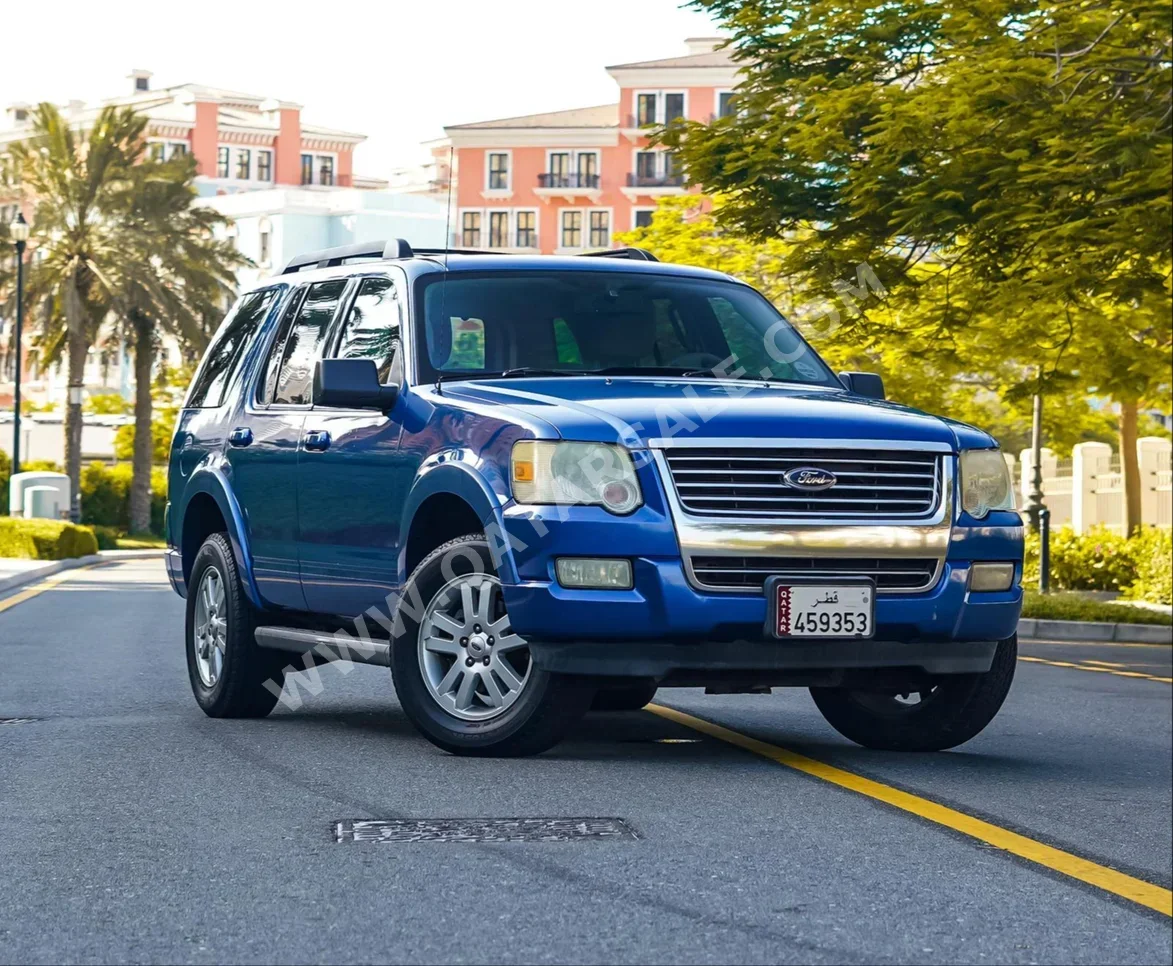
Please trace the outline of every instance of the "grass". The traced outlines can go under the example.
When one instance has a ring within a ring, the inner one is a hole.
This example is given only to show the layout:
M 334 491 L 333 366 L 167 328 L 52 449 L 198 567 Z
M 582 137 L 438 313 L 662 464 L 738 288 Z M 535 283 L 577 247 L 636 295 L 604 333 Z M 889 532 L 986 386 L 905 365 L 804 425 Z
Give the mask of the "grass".
M 1127 604 L 1092 600 L 1071 592 L 1055 592 L 1044 595 L 1036 591 L 1026 590 L 1022 617 L 1030 619 L 1063 620 L 1097 622 L 1146 624 L 1167 626 L 1173 624 L 1173 615 Z

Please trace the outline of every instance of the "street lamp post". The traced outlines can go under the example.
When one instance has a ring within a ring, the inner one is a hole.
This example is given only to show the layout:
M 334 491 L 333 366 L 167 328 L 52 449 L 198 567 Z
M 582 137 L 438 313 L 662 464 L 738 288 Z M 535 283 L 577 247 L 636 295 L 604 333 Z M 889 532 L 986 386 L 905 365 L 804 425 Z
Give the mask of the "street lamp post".
M 24 255 L 31 228 L 19 210 L 9 227 L 9 233 L 13 240 L 16 254 L 17 270 L 15 331 L 14 426 L 12 471 L 13 475 L 21 470 L 21 399 L 23 306 L 24 264 Z

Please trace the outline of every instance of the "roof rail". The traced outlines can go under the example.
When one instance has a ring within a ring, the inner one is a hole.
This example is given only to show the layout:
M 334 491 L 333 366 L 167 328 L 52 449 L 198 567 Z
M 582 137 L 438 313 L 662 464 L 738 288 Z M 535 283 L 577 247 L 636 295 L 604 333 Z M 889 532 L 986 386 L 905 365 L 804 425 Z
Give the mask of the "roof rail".
M 378 241 L 361 243 L 306 253 L 295 257 L 286 264 L 281 274 L 295 273 L 309 266 L 323 268 L 340 266 L 350 259 L 365 258 L 387 259 L 412 257 L 414 253 L 409 243 L 401 237 L 387 241 Z
M 580 253 L 585 257 L 611 257 L 654 262 L 660 261 L 652 253 L 645 249 L 633 247 L 628 247 L 612 250 L 603 250 Z
M 485 255 L 502 254 L 490 250 L 478 249 L 444 248 L 415 248 L 415 254 L 428 255 Z

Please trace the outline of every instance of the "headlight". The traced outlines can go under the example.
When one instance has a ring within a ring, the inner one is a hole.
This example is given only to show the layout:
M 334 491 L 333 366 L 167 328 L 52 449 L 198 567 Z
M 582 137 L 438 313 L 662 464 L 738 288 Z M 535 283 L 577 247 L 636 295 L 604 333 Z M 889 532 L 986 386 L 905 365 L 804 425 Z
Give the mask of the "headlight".
M 631 457 L 624 448 L 607 444 L 524 440 L 516 443 L 512 450 L 511 473 L 514 499 L 523 504 L 574 504 L 601 505 L 614 514 L 627 514 L 642 504 L 642 496 Z
M 992 510 L 1014 510 L 1015 506 L 1013 487 L 1009 470 L 1002 453 L 997 449 L 965 450 L 960 453 L 960 477 L 963 509 L 977 519 L 983 518 Z

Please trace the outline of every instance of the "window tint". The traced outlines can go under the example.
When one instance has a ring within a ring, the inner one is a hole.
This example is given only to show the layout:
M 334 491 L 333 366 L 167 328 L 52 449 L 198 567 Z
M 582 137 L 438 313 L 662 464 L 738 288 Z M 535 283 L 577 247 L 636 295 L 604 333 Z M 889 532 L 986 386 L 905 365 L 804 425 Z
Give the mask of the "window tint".
M 279 350 L 281 360 L 271 395 L 266 393 L 267 398 L 278 404 L 304 405 L 310 403 L 314 367 L 324 338 L 346 285 L 345 278 L 318 283 L 310 286 L 296 316 L 285 332 L 280 345 L 274 345 L 274 357 Z
M 225 320 L 207 352 L 202 365 L 191 387 L 186 405 L 189 408 L 213 408 L 222 404 L 225 390 L 247 345 L 260 326 L 278 293 L 278 288 L 248 294 L 239 300 Z
M 400 313 L 396 290 L 391 280 L 384 278 L 367 278 L 362 281 L 360 289 L 348 314 L 339 338 L 337 357 L 371 359 L 376 362 L 381 384 L 389 383 L 392 364 L 400 344 Z

